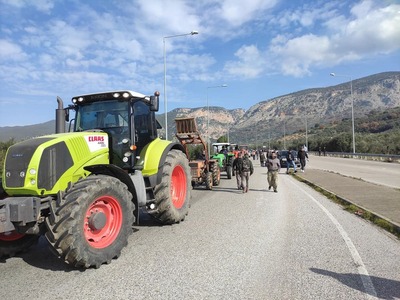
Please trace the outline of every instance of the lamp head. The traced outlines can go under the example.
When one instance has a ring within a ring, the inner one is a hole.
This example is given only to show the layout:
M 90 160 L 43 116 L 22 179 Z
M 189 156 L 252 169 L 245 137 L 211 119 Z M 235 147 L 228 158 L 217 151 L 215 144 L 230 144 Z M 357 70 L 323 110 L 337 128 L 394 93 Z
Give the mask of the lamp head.
M 336 76 L 336 74 L 334 73 L 330 73 L 330 76 Z

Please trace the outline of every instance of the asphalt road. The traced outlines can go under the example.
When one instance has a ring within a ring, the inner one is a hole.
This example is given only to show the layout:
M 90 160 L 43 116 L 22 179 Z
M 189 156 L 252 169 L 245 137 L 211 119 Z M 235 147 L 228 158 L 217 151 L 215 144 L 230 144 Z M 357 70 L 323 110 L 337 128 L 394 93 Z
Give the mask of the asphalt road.
M 342 158 L 338 157 L 320 156 L 310 155 L 310 159 L 305 168 L 313 168 L 327 170 L 344 175 L 356 178 L 360 178 L 366 181 L 395 188 L 400 188 L 400 163 L 391 163 L 375 161 L 370 161 L 358 159 Z
M 170 226 L 157 226 L 149 220 L 140 226 L 135 226 L 136 231 L 131 237 L 120 258 L 98 269 L 76 270 L 61 262 L 50 253 L 43 239 L 27 253 L 0 262 L 0 299 L 223 299 L 400 299 L 400 240 L 362 219 L 345 211 L 313 190 L 282 171 L 279 177 L 278 194 L 266 190 L 266 169 L 260 167 L 256 160 L 249 193 L 243 194 L 237 190 L 234 180 L 223 179 L 220 186 L 209 192 L 201 188 L 194 191 L 190 213 L 184 222 Z M 317 159 L 310 159 L 310 167 L 317 164 Z

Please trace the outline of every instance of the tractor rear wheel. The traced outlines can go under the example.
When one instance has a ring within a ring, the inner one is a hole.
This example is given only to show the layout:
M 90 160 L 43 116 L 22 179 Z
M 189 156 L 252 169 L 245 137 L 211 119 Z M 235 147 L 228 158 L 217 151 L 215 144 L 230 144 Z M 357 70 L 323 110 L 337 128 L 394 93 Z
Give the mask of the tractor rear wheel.
M 213 176 L 212 172 L 207 172 L 206 174 L 206 178 L 205 183 L 207 191 L 208 190 L 212 190 L 213 186 Z
M 128 190 L 126 185 L 116 178 L 103 175 L 92 175 L 77 182 L 58 200 L 51 203 L 50 216 L 46 219 L 47 231 L 46 238 L 60 257 L 73 266 L 86 268 L 93 267 L 98 268 L 104 263 L 110 263 L 113 258 L 119 257 L 123 248 L 127 245 L 128 237 L 132 232 L 132 225 L 135 221 L 134 212 L 135 206 L 132 201 L 132 195 Z
M 218 186 L 220 183 L 220 169 L 218 163 L 214 163 L 213 165 L 212 163 L 212 170 L 213 184 L 214 186 Z
M 162 178 L 160 184 L 156 185 L 154 192 L 155 194 L 155 199 L 157 210 L 153 215 L 157 220 L 163 224 L 171 224 L 183 221 L 187 214 L 190 206 L 191 190 L 191 172 L 188 161 L 184 153 L 178 150 L 173 149 L 168 153 L 162 169 Z
M 18 253 L 23 252 L 35 244 L 36 244 L 40 236 L 38 235 L 30 235 L 17 233 L 15 230 L 11 232 L 3 233 L 0 234 L 0 257 L 13 257 Z
M 227 174 L 227 178 L 230 179 L 232 178 L 232 166 L 227 166 L 226 169 Z

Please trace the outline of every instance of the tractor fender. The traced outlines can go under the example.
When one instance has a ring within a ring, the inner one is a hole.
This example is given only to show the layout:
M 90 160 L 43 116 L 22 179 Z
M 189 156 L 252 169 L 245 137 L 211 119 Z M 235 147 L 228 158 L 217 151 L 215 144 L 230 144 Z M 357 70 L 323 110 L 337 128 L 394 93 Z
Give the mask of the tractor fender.
M 161 171 L 164 164 L 167 156 L 169 152 L 173 149 L 179 150 L 185 153 L 184 147 L 179 143 L 163 140 L 157 138 L 150 143 L 144 147 L 140 154 L 140 160 L 141 161 L 137 162 L 143 166 L 142 172 L 144 177 L 149 179 L 150 185 L 154 187 L 161 182 L 162 178 L 162 173 Z
M 146 201 L 146 197 L 145 188 L 143 177 L 140 171 L 135 171 L 135 174 L 129 174 L 124 170 L 116 165 L 108 164 L 102 164 L 100 165 L 85 166 L 84 169 L 96 175 L 101 174 L 111 176 L 117 178 L 127 186 L 129 190 L 133 197 L 133 201 L 137 209 L 141 202 Z

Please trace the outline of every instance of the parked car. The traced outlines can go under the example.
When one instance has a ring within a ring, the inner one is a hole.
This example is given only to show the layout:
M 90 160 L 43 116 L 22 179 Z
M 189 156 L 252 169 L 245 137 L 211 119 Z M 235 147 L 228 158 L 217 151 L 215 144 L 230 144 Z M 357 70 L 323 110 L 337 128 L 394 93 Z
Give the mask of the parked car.
M 286 168 L 287 166 L 287 157 L 289 150 L 281 150 L 279 151 L 278 152 L 278 157 L 280 161 L 281 168 Z M 292 151 L 294 156 L 294 160 L 296 165 L 296 167 L 300 167 L 300 161 L 297 156 L 297 151 L 293 150 Z

